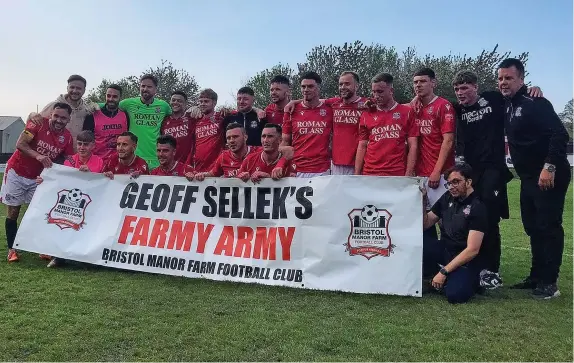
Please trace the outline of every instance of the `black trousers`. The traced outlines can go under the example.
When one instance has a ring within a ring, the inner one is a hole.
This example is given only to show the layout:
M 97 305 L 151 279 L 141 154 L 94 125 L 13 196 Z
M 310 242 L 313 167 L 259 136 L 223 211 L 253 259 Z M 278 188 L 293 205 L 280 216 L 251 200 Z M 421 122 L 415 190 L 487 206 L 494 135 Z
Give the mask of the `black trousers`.
M 513 177 L 512 173 L 505 167 L 499 168 L 478 168 L 474 169 L 473 181 L 475 190 L 481 200 L 486 206 L 488 214 L 488 230 L 485 234 L 481 248 L 481 255 L 484 261 L 485 268 L 493 272 L 499 273 L 501 253 L 501 239 L 499 225 L 500 219 L 509 219 L 509 212 L 507 192 L 507 184 Z
M 478 289 L 479 285 L 479 274 L 482 267 L 477 260 L 473 259 L 466 264 L 459 267 L 455 270 L 448 274 L 443 290 L 444 294 L 450 303 L 465 303 L 473 297 Z M 445 266 L 458 254 L 448 250 L 444 242 L 431 237 L 424 236 L 423 239 L 423 277 L 432 279 L 440 270 L 440 265 Z
M 562 223 L 565 198 L 571 178 L 570 167 L 556 171 L 554 188 L 543 192 L 538 185 L 538 178 L 521 178 L 520 200 L 521 214 L 525 232 L 530 238 L 532 262 L 530 277 L 543 283 L 549 284 L 557 281 L 562 260 L 564 245 L 564 232 Z

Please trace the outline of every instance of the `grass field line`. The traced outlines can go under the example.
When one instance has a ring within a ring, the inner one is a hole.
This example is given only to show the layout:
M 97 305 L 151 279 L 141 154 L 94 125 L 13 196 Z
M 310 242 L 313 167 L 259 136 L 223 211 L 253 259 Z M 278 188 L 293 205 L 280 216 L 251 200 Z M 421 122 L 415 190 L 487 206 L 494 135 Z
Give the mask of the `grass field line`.
M 524 247 L 518 247 L 514 246 L 502 245 L 503 248 L 507 248 L 512 249 L 526 251 L 530 252 L 531 250 L 530 248 Z M 563 255 L 569 257 L 573 257 L 573 255 L 565 252 L 564 251 Z

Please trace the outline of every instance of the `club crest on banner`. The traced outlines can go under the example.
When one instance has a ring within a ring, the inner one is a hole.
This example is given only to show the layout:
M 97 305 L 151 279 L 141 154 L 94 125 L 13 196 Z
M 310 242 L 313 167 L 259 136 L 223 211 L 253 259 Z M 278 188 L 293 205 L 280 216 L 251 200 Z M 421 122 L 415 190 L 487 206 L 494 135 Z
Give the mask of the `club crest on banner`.
M 348 215 L 351 224 L 351 228 L 346 246 L 346 250 L 351 256 L 360 255 L 368 259 L 378 256 L 388 257 L 393 251 L 394 246 L 391 242 L 391 237 L 389 233 L 389 223 L 392 216 L 388 210 L 384 209 L 380 209 L 373 205 L 367 205 L 360 209 L 353 209 Z
M 57 225 L 61 230 L 71 228 L 77 231 L 85 224 L 85 212 L 87 207 L 92 201 L 89 195 L 82 193 L 80 189 L 75 188 L 73 189 L 66 189 L 62 190 L 57 193 L 57 202 L 47 215 L 47 223 Z

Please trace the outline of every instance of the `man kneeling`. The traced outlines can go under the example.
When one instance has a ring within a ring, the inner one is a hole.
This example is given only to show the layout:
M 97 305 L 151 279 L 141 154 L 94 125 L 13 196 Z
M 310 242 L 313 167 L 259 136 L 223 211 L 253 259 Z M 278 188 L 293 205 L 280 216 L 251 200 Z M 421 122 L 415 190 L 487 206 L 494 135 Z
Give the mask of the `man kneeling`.
M 477 197 L 472 186 L 472 168 L 467 164 L 459 164 L 445 172 L 446 186 L 449 192 L 444 194 L 433 206 L 427 214 L 424 208 L 427 204 L 427 194 L 423 189 L 423 221 L 425 229 L 442 219 L 441 232 L 441 239 L 427 238 L 423 239 L 423 279 L 432 278 L 431 284 L 435 289 L 443 291 L 450 303 L 463 303 L 468 301 L 475 293 L 479 287 L 479 274 L 483 267 L 481 257 L 479 253 L 487 226 L 487 211 L 485 206 Z

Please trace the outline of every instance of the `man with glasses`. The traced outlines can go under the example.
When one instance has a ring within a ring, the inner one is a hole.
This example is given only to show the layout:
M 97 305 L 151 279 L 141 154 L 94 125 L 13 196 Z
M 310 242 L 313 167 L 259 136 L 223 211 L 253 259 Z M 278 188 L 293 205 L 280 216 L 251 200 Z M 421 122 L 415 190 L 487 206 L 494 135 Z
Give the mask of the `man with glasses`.
M 440 227 L 440 240 L 427 236 L 423 239 L 423 279 L 431 279 L 432 287 L 444 293 L 450 303 L 465 303 L 475 294 L 479 287 L 480 272 L 483 268 L 484 264 L 480 251 L 484 235 L 488 227 L 486 207 L 478 198 L 472 186 L 472 168 L 467 164 L 458 164 L 446 171 L 444 176 L 447 181 L 444 187 L 448 189 L 433 206 L 430 211 L 426 212 L 426 206 L 428 202 L 425 188 L 421 188 L 423 195 L 423 221 L 425 230 L 442 219 L 442 223 Z

